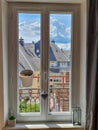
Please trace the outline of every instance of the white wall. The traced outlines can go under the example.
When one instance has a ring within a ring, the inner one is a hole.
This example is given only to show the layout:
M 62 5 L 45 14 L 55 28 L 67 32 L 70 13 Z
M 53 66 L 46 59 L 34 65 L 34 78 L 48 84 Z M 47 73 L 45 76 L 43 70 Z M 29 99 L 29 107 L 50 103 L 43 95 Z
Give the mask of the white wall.
M 1 0 L 3 1 L 2 6 L 2 17 L 3 15 L 2 20 L 2 30 L 3 28 L 2 32 L 2 36 L 3 40 L 2 38 L 3 50 L 3 77 L 4 91 L 4 121 L 5 123 L 8 117 L 8 52 L 7 48 L 8 44 L 6 43 L 8 43 L 7 36 L 7 2 L 6 4 L 5 0 Z
M 1 130 L 1 129 L 4 124 L 4 107 L 3 98 L 4 100 L 3 95 L 3 57 L 2 50 L 3 52 L 2 47 L 2 0 L 0 2 L 0 130 Z
M 7 17 L 6 13 L 7 15 L 7 11 L 6 8 L 7 10 L 6 2 L 3 0 L 1 0 L 0 3 L 0 130 L 4 125 L 8 116 L 8 80 L 7 65 L 8 67 L 7 58 L 7 54 L 8 56 L 7 51 Z
M 81 7 L 81 56 L 80 60 L 81 58 L 80 65 L 81 65 L 80 68 L 81 66 L 80 71 L 80 75 L 81 73 L 80 79 L 81 77 L 80 82 L 80 103 L 82 110 L 82 122 L 83 126 L 85 125 L 86 113 L 86 58 L 87 60 L 86 53 L 86 44 L 87 30 L 87 1 L 85 0 L 83 0 L 83 3 Z

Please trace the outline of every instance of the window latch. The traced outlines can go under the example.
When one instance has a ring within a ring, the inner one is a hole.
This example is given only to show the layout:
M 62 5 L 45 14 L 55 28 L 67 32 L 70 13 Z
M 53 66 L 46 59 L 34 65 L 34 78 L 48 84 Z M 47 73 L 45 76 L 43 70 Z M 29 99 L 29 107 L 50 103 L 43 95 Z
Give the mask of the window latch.
M 48 94 L 47 92 L 43 91 L 41 94 L 42 98 L 45 99 L 47 98 Z

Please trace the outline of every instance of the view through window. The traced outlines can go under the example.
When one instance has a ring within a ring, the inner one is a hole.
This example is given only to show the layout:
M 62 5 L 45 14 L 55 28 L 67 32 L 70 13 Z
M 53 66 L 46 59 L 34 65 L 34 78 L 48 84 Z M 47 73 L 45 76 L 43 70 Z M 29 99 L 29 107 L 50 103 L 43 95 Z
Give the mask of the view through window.
M 40 112 L 42 108 L 41 107 L 41 90 L 42 92 L 41 85 L 41 34 L 41 26 L 42 28 L 41 18 L 42 18 L 40 13 L 19 13 L 18 15 L 19 23 L 18 21 L 19 39 L 19 55 L 18 70 L 19 74 L 18 79 L 18 96 L 19 94 L 18 102 L 18 109 L 19 113 L 23 113 L 34 112 L 32 113 Z M 49 82 L 47 87 L 48 87 L 47 97 L 48 103 L 48 111 L 49 113 L 54 112 L 54 113 L 67 112 L 70 110 L 71 94 L 71 56 L 71 36 L 72 24 L 71 26 L 72 20 L 72 14 L 64 13 L 50 13 L 49 16 L 49 68 L 49 75 L 48 80 Z

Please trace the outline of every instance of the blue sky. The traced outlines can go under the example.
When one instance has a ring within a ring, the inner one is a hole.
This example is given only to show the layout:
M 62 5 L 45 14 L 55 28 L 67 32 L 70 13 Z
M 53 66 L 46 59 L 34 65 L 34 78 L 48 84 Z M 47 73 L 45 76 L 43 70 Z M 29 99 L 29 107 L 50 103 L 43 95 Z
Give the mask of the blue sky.
M 40 19 L 41 15 L 39 14 L 33 14 L 27 13 L 29 14 L 25 13 L 19 13 L 19 23 L 20 23 L 26 20 L 27 21 L 31 21 L 31 19 Z
M 57 41 L 55 42 L 61 44 L 67 43 L 65 44 L 70 44 L 71 42 L 71 14 L 51 14 L 50 17 L 50 41 L 53 40 Z M 41 14 L 31 14 L 23 13 L 19 13 L 19 37 L 23 37 L 23 38 L 26 44 L 27 42 L 31 43 L 32 41 L 36 42 L 41 39 L 40 34 L 41 36 Z M 68 45 L 67 46 L 68 48 Z

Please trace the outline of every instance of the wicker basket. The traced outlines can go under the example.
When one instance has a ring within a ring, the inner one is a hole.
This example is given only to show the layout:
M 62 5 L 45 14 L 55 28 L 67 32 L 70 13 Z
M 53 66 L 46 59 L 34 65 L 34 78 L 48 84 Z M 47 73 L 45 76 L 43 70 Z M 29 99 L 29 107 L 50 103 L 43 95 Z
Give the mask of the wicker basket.
M 24 70 L 20 72 L 20 76 L 19 76 L 22 82 L 23 87 L 31 87 L 33 82 L 33 71 L 31 70 Z

